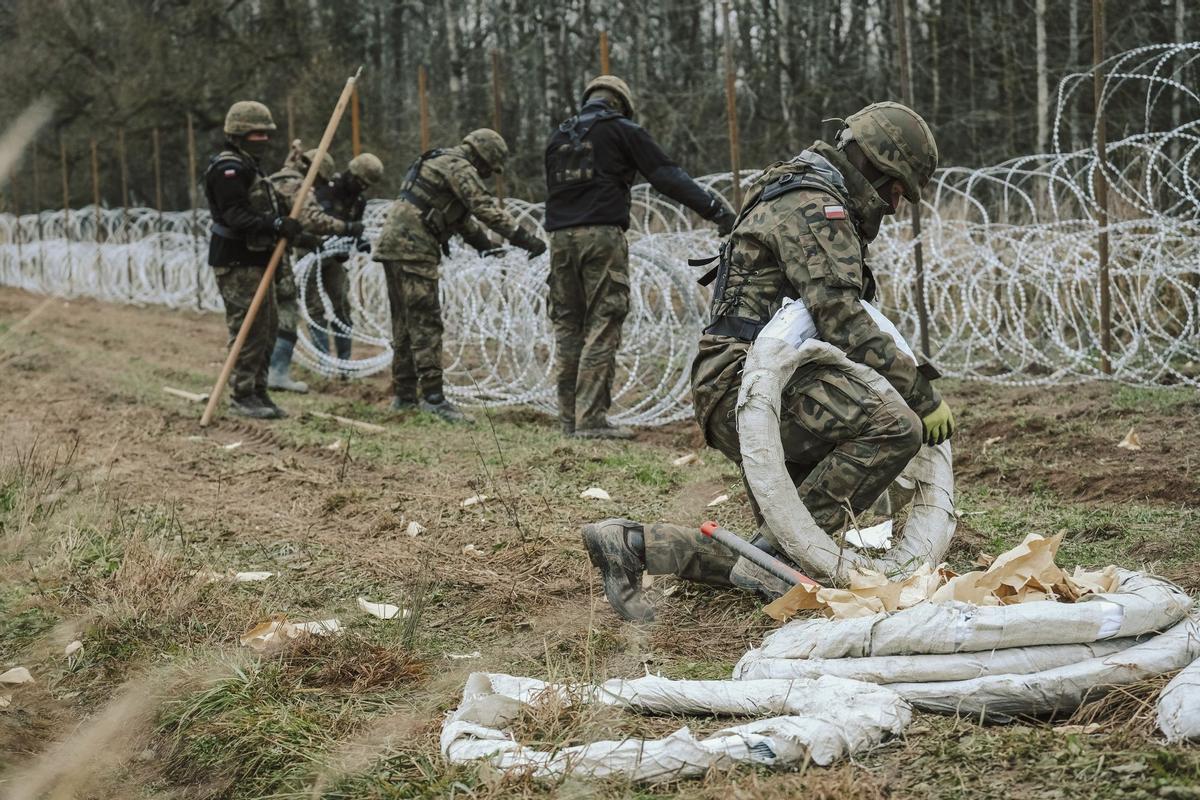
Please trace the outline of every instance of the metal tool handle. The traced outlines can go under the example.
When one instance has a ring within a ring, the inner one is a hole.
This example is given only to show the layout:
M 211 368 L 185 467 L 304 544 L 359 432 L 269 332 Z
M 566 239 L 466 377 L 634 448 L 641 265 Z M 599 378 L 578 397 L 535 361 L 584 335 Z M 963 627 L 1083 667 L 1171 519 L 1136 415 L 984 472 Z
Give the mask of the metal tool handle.
M 744 557 L 792 586 L 801 584 L 813 587 L 819 587 L 818 583 L 797 570 L 753 545 L 741 537 L 710 520 L 700 526 L 701 534 L 713 539 L 740 556 Z

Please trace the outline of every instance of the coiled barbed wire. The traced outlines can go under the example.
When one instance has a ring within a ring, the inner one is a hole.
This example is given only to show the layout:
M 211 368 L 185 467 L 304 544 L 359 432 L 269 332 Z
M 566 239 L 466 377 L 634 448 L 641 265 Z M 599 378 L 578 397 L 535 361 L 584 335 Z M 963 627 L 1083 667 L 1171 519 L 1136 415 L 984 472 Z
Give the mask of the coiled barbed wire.
M 1112 325 L 1111 376 L 1101 370 L 1095 184 L 1100 164 L 1094 144 L 1067 151 L 1061 146 L 1076 103 L 1089 103 L 1090 72 L 1060 81 L 1054 128 L 1055 153 L 1023 157 L 982 169 L 953 167 L 940 170 L 924 195 L 921 232 L 933 362 L 947 375 L 1021 385 L 1064 383 L 1108 377 L 1133 384 L 1200 384 L 1195 372 L 1200 353 L 1200 99 L 1181 78 L 1200 60 L 1200 43 L 1146 46 L 1108 59 L 1103 104 L 1144 105 L 1141 128 L 1109 144 Z M 223 306 L 205 258 L 210 217 L 207 211 L 159 213 L 149 209 L 87 209 L 0 216 L 0 283 L 47 294 L 217 311 Z M 614 390 L 614 420 L 621 424 L 656 425 L 690 416 L 689 370 L 710 300 L 686 257 L 715 255 L 719 244 L 712 227 L 643 185 L 634 188 L 630 238 L 631 298 Z M 552 412 L 554 405 L 554 337 L 546 312 L 547 256 L 530 261 L 518 250 L 487 259 L 454 243 L 441 268 L 447 390 L 460 401 L 490 406 L 527 405 Z M 318 262 L 314 255 L 294 263 L 303 317 L 298 359 L 315 372 L 363 377 L 387 370 L 390 360 L 390 322 L 383 270 L 346 240 L 333 240 L 324 251 L 345 253 L 351 288 L 352 325 L 331 324 L 356 342 L 353 357 L 345 362 L 315 349 L 308 337 L 305 291 L 314 284 L 330 320 L 334 319 L 325 286 L 305 279 Z M 914 340 L 916 331 L 914 242 L 908 216 L 889 217 L 870 250 L 883 310 Z M 542 206 L 509 198 L 506 207 L 521 219 L 540 225 Z M 365 218 L 369 239 L 377 235 L 389 202 L 370 201 Z M 701 177 L 704 185 L 729 194 L 730 174 Z

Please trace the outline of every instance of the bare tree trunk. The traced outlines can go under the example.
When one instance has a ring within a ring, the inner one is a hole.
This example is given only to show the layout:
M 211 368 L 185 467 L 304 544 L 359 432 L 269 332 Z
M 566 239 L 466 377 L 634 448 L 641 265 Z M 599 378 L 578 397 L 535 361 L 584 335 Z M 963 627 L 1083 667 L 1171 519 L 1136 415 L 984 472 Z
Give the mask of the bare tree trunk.
M 941 83 L 940 38 L 939 34 L 942 22 L 940 0 L 933 0 L 931 5 L 930 28 L 930 48 L 932 59 L 931 69 L 932 97 L 930 121 L 936 124 L 940 119 Z
M 778 20 L 776 40 L 778 64 L 779 87 L 783 125 L 785 134 L 785 152 L 790 153 L 798 148 L 798 132 L 793 106 L 794 102 L 791 73 L 793 66 L 790 55 L 792 46 L 790 5 L 789 0 L 776 0 Z
M 1068 57 L 1067 68 L 1072 71 L 1076 70 L 1080 64 L 1079 53 L 1080 40 L 1079 27 L 1079 0 L 1068 0 L 1069 11 L 1068 20 Z M 1069 126 L 1069 130 L 1066 135 L 1065 149 L 1073 151 L 1080 147 L 1080 133 L 1084 128 L 1084 123 L 1079 110 L 1079 102 L 1073 102 L 1067 115 Z
M 1037 151 L 1042 154 L 1048 150 L 1049 134 L 1049 96 L 1046 39 L 1046 0 L 1036 0 L 1035 15 L 1036 35 L 1037 109 Z
M 461 90 L 461 76 L 462 64 L 459 57 L 457 18 L 451 0 L 443 0 L 443 8 L 449 67 L 449 85 L 451 118 L 454 124 L 461 124 L 462 116 L 460 112 L 461 108 L 460 96 Z

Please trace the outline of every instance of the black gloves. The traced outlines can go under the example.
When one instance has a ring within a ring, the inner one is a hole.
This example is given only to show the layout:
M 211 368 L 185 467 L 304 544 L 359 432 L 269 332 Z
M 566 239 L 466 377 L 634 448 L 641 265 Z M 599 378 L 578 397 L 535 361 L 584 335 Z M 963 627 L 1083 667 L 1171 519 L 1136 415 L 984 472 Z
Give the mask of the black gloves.
M 303 229 L 301 223 L 296 219 L 289 217 L 279 217 L 274 220 L 273 225 L 274 232 L 280 237 L 291 241 L 295 239 L 302 233 Z
M 714 192 L 712 194 L 713 210 L 707 219 L 717 225 L 719 237 L 725 237 L 731 234 L 737 217 L 729 204 L 719 195 Z
M 359 253 L 371 254 L 372 249 L 371 244 L 366 239 L 360 238 L 356 242 L 356 248 Z
M 519 227 L 510 240 L 512 244 L 528 252 L 531 259 L 542 254 L 547 250 L 547 246 L 541 238 L 533 234 L 523 227 Z
M 350 221 L 345 223 L 346 226 L 344 235 L 356 239 L 361 237 L 364 231 L 364 224 L 360 221 Z
M 301 232 L 299 235 L 290 240 L 298 247 L 304 250 L 315 250 L 321 247 L 322 243 L 322 238 L 312 233 Z

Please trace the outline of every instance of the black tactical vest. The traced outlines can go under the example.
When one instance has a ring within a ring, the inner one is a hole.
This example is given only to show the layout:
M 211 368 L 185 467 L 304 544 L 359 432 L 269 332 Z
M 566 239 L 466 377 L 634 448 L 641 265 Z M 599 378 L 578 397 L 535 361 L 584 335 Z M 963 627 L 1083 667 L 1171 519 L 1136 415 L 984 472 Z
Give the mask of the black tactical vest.
M 579 113 L 561 123 L 558 130 L 566 139 L 551 147 L 547 157 L 547 182 L 550 192 L 561 186 L 581 187 L 595 182 L 597 178 L 593 145 L 588 139 L 588 135 L 596 124 L 607 120 L 621 118 L 622 114 L 601 103 L 586 105 Z

